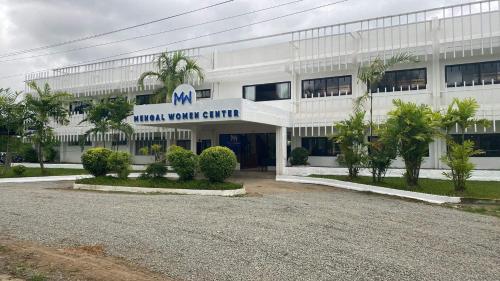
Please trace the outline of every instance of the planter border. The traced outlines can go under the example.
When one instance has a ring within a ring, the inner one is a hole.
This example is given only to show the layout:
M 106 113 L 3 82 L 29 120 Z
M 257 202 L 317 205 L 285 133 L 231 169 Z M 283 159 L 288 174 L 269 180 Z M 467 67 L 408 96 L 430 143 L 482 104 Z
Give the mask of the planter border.
M 293 176 L 276 176 L 276 181 L 323 185 L 356 191 L 369 192 L 412 199 L 436 204 L 453 203 L 461 203 L 461 197 L 454 197 L 438 195 L 402 190 L 381 187 L 370 185 L 330 179 L 309 177 Z
M 210 190 L 188 189 L 180 189 L 158 188 L 135 187 L 123 186 L 97 185 L 83 184 L 73 183 L 73 189 L 80 190 L 102 191 L 109 192 L 126 192 L 131 193 L 152 194 L 156 193 L 167 194 L 195 195 L 212 196 L 220 196 L 229 197 L 247 194 L 244 185 L 242 188 L 231 190 Z

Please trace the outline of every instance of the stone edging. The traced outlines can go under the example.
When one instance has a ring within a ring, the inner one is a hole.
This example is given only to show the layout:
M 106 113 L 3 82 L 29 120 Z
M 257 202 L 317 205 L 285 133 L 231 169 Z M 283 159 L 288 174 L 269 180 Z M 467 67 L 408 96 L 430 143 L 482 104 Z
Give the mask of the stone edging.
M 324 185 L 351 190 L 369 192 L 400 197 L 413 199 L 430 203 L 438 204 L 451 203 L 461 203 L 461 197 L 454 197 L 438 195 L 401 190 L 381 187 L 369 185 L 330 179 L 308 177 L 294 176 L 276 176 L 277 181 L 300 183 Z
M 94 185 L 73 183 L 73 189 L 86 190 L 98 191 L 115 192 L 124 192 L 135 193 L 150 194 L 154 193 L 169 194 L 198 195 L 211 196 L 223 196 L 228 197 L 247 194 L 244 185 L 241 189 L 227 190 L 205 190 L 183 189 L 156 188 L 131 187 L 125 186 Z

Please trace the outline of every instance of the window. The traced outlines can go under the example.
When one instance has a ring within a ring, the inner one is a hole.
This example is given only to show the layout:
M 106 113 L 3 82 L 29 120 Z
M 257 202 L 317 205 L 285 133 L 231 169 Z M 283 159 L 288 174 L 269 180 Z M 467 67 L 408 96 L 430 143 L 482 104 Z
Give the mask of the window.
M 456 65 L 446 66 L 445 76 L 447 87 L 457 87 L 477 85 L 482 85 L 484 80 L 484 84 L 500 84 L 500 61 L 492 61 L 490 62 L 475 63 Z
M 387 71 L 384 76 L 380 82 L 369 87 L 372 92 L 383 92 L 404 91 L 426 89 L 427 83 L 427 72 L 425 68 L 419 69 L 400 70 L 394 71 Z
M 280 83 L 276 83 L 256 85 L 247 86 L 243 86 L 243 98 L 248 99 L 254 101 L 266 101 L 277 100 L 290 99 L 291 97 L 290 86 L 290 82 L 284 82 Z
M 153 155 L 151 148 L 152 145 L 160 145 L 162 148 L 161 152 L 165 152 L 167 147 L 167 140 L 165 139 L 161 139 L 160 135 L 155 133 L 154 139 L 142 140 L 136 140 L 135 143 L 135 155 L 143 155 L 140 153 L 140 149 L 146 147 L 148 148 L 150 156 L 151 155 Z
M 465 134 L 465 140 L 472 140 L 475 144 L 475 148 L 483 151 L 484 153 L 474 157 L 500 157 L 500 134 Z M 456 142 L 461 143 L 461 135 L 453 135 L 453 138 Z
M 124 140 L 117 140 L 119 141 L 112 140 L 112 147 L 114 147 L 118 145 L 119 146 L 126 146 L 128 142 L 125 138 Z
M 69 110 L 71 114 L 82 114 L 84 113 L 86 108 L 88 107 L 90 102 L 86 101 L 73 101 L 75 102 L 71 102 L 69 106 Z
M 302 83 L 302 98 L 323 97 L 331 96 L 348 95 L 352 94 L 352 76 L 342 76 L 340 77 L 331 77 L 315 79 L 303 80 Z
M 301 139 L 302 143 L 302 147 L 308 150 L 310 156 L 337 156 L 340 152 L 340 148 L 338 144 L 333 140 L 326 137 L 305 137 Z
M 72 141 L 68 142 L 68 146 L 81 146 L 80 141 L 78 140 L 74 141 Z M 92 142 L 89 140 L 85 140 L 83 144 L 85 146 L 92 146 Z
M 191 150 L 191 141 L 189 140 L 177 140 L 176 145 L 188 150 Z
M 211 147 L 211 140 L 209 139 L 205 139 L 207 140 L 201 140 L 197 142 L 197 153 L 198 155 L 202 153 L 201 152 L 207 148 Z
M 196 90 L 196 99 L 200 99 L 209 98 L 211 97 L 211 90 L 209 89 L 205 89 L 201 90 Z
M 136 105 L 140 105 L 151 104 L 154 95 L 137 95 L 135 98 L 135 103 Z

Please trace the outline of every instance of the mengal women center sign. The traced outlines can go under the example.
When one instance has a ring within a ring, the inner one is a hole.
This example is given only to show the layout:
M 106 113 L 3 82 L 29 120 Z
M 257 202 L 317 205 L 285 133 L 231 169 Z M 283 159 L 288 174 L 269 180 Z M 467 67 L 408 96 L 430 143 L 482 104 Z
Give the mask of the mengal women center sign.
M 134 112 L 134 123 L 147 123 L 188 122 L 208 120 L 229 119 L 240 119 L 240 106 L 232 105 L 227 100 L 213 101 L 213 100 L 196 103 L 196 91 L 191 85 L 183 84 L 177 87 L 173 92 L 171 104 L 156 104 L 136 106 Z

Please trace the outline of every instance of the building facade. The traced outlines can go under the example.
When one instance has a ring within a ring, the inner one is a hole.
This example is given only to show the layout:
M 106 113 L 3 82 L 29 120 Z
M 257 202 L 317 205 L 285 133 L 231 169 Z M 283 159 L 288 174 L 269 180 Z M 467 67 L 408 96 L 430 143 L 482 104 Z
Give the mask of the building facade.
M 55 126 L 58 138 L 61 142 L 59 153 L 61 162 L 80 162 L 81 152 L 77 138 L 90 128 L 88 124 L 79 124 L 84 117 L 81 103 L 89 100 L 122 95 L 135 102 L 134 115 L 128 119 L 135 129 L 134 135 L 127 141 L 122 134 L 116 144 L 120 149 L 131 152 L 137 164 L 152 162 L 152 156 L 139 155 L 139 148 L 160 144 L 165 148 L 174 143 L 199 152 L 208 146 L 221 145 L 230 147 L 237 155 L 240 168 L 276 168 L 278 174 L 287 173 L 287 155 L 294 147 L 303 147 L 310 151 L 309 162 L 311 166 L 326 167 L 338 166 L 336 159 L 339 150 L 332 137 L 336 135 L 334 123 L 347 118 L 352 111 L 354 100 L 365 93 L 368 87 L 356 78 L 358 68 L 377 58 L 386 60 L 399 53 L 408 52 L 419 58 L 417 63 L 396 66 L 387 73 L 381 83 L 369 87 L 373 94 L 373 120 L 377 123 L 384 122 L 395 98 L 431 106 L 435 110 L 445 109 L 454 98 L 474 97 L 480 104 L 478 117 L 492 120 L 492 126 L 487 128 L 477 125 L 467 130 L 466 137 L 474 140 L 486 153 L 472 159 L 479 169 L 500 169 L 500 83 L 500 1 L 496 0 L 459 5 L 319 27 L 275 35 L 180 50 L 197 60 L 206 73 L 204 81 L 188 81 L 196 90 L 189 99 L 187 89 L 183 100 L 179 91 L 176 103 L 150 104 L 152 90 L 159 86 L 155 80 L 145 80 L 145 90 L 138 89 L 137 81 L 141 73 L 155 69 L 156 54 L 128 58 L 62 68 L 26 75 L 26 81 L 48 82 L 55 90 L 68 91 L 74 95 L 76 101 L 71 104 L 71 123 L 66 126 Z M 431 144 L 423 168 L 445 168 L 439 159 L 445 152 L 445 142 L 437 139 Z M 88 138 L 85 149 L 104 140 L 112 141 L 111 134 Z M 395 161 L 394 167 L 403 167 L 402 161 Z

